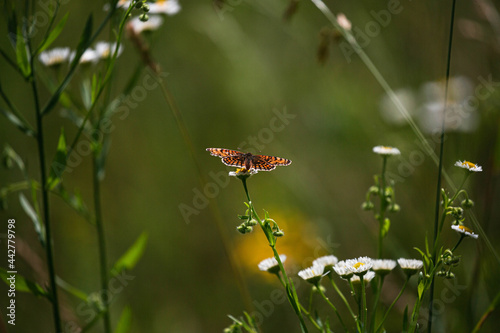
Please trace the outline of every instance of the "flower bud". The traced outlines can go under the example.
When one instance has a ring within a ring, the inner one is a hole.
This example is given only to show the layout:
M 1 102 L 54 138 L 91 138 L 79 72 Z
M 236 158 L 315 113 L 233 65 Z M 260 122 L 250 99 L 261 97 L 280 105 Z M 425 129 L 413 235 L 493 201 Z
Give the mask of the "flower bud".
M 284 236 L 284 232 L 281 230 L 277 230 L 279 231 L 274 231 L 273 234 L 275 237 L 280 237 Z
M 244 234 L 252 232 L 253 228 L 252 227 L 247 225 L 244 223 L 242 224 L 237 227 L 237 230 L 242 234 Z
M 145 22 L 149 20 L 149 16 L 146 14 L 144 13 L 140 15 L 139 18 L 140 21 Z
M 379 193 L 379 188 L 376 186 L 371 186 L 368 191 L 369 191 L 370 194 L 374 195 L 378 195 Z
M 461 202 L 461 206 L 464 208 L 470 208 L 474 206 L 474 202 L 473 201 L 469 199 L 466 199 Z
M 364 202 L 362 205 L 362 209 L 366 211 L 368 211 L 373 210 L 374 206 L 374 204 L 372 202 L 368 201 L 369 202 Z
M 144 13 L 145 13 L 149 12 L 150 8 L 148 4 L 146 3 L 145 2 L 142 6 L 142 9 Z
M 398 204 L 394 204 L 392 205 L 391 205 L 389 209 L 390 209 L 390 212 L 399 212 L 400 210 L 400 206 Z
M 252 218 L 252 219 L 247 222 L 246 225 L 249 226 L 253 226 L 258 224 L 258 221 L 257 220 Z

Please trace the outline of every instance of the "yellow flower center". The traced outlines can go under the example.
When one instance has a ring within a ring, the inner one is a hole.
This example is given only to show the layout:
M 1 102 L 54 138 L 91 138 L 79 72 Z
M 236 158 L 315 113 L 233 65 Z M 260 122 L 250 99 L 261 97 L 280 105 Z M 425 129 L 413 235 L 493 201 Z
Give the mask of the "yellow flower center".
M 359 262 L 354 265 L 352 266 L 356 269 L 357 269 L 362 266 L 364 266 L 364 263 Z
M 471 162 L 465 161 L 461 164 L 467 166 L 469 168 L 475 168 L 477 167 L 476 164 L 475 164 Z
M 465 232 L 471 233 L 472 235 L 473 231 L 472 230 L 464 226 L 459 226 L 457 227 Z

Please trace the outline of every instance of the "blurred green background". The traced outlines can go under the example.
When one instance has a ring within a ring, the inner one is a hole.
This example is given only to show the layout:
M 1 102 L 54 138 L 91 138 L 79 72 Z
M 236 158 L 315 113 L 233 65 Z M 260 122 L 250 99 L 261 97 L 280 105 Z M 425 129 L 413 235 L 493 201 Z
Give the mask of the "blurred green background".
M 204 149 L 210 147 L 248 150 L 292 159 L 292 166 L 258 174 L 249 180 L 249 189 L 257 211 L 267 210 L 286 233 L 276 247 L 288 256 L 285 266 L 292 277 L 316 257 L 331 253 L 343 260 L 365 255 L 375 257 L 378 226 L 371 213 L 360 208 L 374 175 L 381 172 L 381 158 L 371 152 L 373 146 L 384 144 L 400 148 L 402 156 L 389 159 L 388 170 L 396 177 L 396 197 L 402 212 L 391 215 L 392 225 L 385 243 L 385 258 L 420 258 L 413 247 L 424 247 L 424 237 L 432 237 L 437 173 L 437 166 L 423 150 L 412 130 L 384 102 L 384 91 L 357 56 L 346 57 L 340 46 L 343 39 L 330 38 L 324 63 L 317 61 L 318 47 L 325 42 L 325 28 L 332 29 L 323 15 L 308 1 L 299 1 L 296 12 L 287 20 L 282 19 L 290 2 L 283 0 L 223 1 L 217 6 L 209 1 L 181 1 L 182 11 L 165 19 L 164 25 L 149 38 L 153 55 L 167 75 L 166 79 L 185 120 L 205 177 L 230 170 Z M 179 205 L 194 207 L 195 192 L 204 190 L 198 185 L 196 169 L 159 87 L 148 91 L 124 119 L 113 117 L 112 143 L 103 184 L 103 209 L 110 263 L 119 258 L 144 230 L 150 235 L 146 251 L 120 292 L 113 295 L 112 319 L 115 324 L 124 306 L 131 305 L 134 332 L 219 332 L 231 323 L 226 314 L 240 316 L 246 308 L 224 249 L 224 241 L 208 206 L 184 220 Z M 500 22 L 482 12 L 498 14 L 499 2 L 480 1 L 458 2 L 451 67 L 454 85 L 450 86 L 451 103 L 462 104 L 472 95 L 479 98 L 472 111 L 453 120 L 445 137 L 444 168 L 457 185 L 463 171 L 452 166 L 456 161 L 466 159 L 483 166 L 484 172 L 472 175 L 465 185 L 476 204 L 473 210 L 495 249 L 499 251 L 498 138 L 500 95 L 496 82 L 500 82 L 500 34 L 495 30 Z M 431 130 L 440 128 L 433 102 L 440 101 L 445 74 L 451 1 L 400 1 L 399 10 L 382 27 L 373 14 L 388 9 L 388 1 L 324 1 L 336 13 L 345 13 L 362 45 L 362 30 L 367 37 L 364 49 L 394 90 L 406 89 L 402 98 L 432 143 Z M 258 262 L 272 255 L 261 229 L 245 236 L 236 232 L 237 214 L 244 213 L 245 194 L 238 179 L 230 179 L 208 203 L 220 211 L 229 252 L 240 268 L 264 332 L 299 332 L 298 323 L 288 302 L 270 303 L 272 291 L 281 289 L 278 281 L 257 270 Z M 469 332 L 497 293 L 499 265 L 481 237 L 476 241 L 466 239 L 458 251 L 464 256 L 453 288 L 439 280 L 435 297 L 443 302 L 434 331 Z M 57 275 L 88 293 L 99 289 L 98 251 L 95 229 L 56 197 L 51 197 Z M 8 326 L 9 332 L 49 332 L 54 329 L 49 302 L 20 292 L 16 327 Z M 54 45 L 75 48 L 88 13 L 93 12 L 97 23 L 104 17 L 102 2 L 71 1 L 62 5 L 60 16 L 69 11 L 68 25 Z M 8 210 L 0 213 L 3 221 L 16 218 L 17 237 L 45 267 L 45 257 L 32 224 L 20 206 L 16 193 L 8 197 Z M 32 176 L 39 180 L 37 144 L 1 117 L 0 143 L 8 143 L 22 156 Z M 30 87 L 2 59 L 0 80 L 5 91 L 32 124 L 34 120 Z M 88 155 L 73 171 L 64 174 L 67 189 L 79 190 L 92 212 L 91 162 Z M 115 95 L 119 94 L 141 60 L 128 39 L 124 41 L 124 53 L 119 57 L 112 87 Z M 76 132 L 74 125 L 60 115 L 60 106 L 45 119 L 47 151 L 49 158 L 54 154 L 61 126 L 71 140 Z M 403 307 L 415 301 L 415 280 L 394 309 L 386 328 L 392 332 L 400 330 Z M 81 301 L 61 292 L 68 316 L 84 326 L 91 316 L 83 311 Z M 382 301 L 390 305 L 405 279 L 398 269 L 387 278 Z M 1 169 L 0 180 L 2 186 L 21 179 L 20 171 Z M 32 279 L 36 276 L 32 267 L 18 257 L 19 272 Z M 323 317 L 328 316 L 337 330 L 335 317 L 318 297 L 315 301 Z M 79 71 L 68 88 L 78 94 L 79 82 L 87 73 Z M 452 247 L 459 236 L 446 229 L 443 243 Z M 299 297 L 306 303 L 309 287 L 299 281 Z M 13 55 L 2 23 L 2 49 Z M 492 317 L 485 323 L 484 332 L 494 330 Z M 279 114 L 290 116 L 282 123 L 273 119 Z M 4 321 L 6 300 L 2 295 L 0 302 Z M 42 102 L 50 97 L 48 90 L 42 87 Z M 0 294 L 6 295 L 6 285 L 0 285 Z M 90 332 L 101 332 L 100 322 Z M 148 73 L 144 70 L 138 85 Z M 485 87 L 483 80 L 494 82 Z M 328 290 L 334 302 L 339 300 Z

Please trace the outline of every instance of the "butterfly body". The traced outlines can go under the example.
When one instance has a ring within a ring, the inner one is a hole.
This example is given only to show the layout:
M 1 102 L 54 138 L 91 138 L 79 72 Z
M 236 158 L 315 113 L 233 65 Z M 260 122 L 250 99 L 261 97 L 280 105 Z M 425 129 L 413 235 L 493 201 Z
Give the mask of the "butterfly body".
M 251 170 L 262 171 L 269 171 L 273 170 L 278 166 L 286 166 L 291 164 L 291 160 L 279 157 L 263 155 L 254 155 L 250 153 L 244 153 L 239 151 L 220 148 L 207 148 L 206 150 L 210 152 L 212 156 L 216 156 L 221 158 L 223 163 L 229 166 L 243 168 L 249 171 Z

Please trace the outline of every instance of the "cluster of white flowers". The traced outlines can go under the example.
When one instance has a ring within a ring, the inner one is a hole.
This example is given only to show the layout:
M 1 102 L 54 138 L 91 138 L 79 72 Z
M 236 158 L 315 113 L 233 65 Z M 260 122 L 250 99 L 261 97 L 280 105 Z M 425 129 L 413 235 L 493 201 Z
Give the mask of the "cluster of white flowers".
M 404 272 L 410 275 L 414 274 L 423 267 L 423 261 L 414 259 L 398 259 L 397 264 L 395 260 L 383 259 L 372 259 L 366 256 L 348 260 L 338 261 L 337 257 L 331 255 L 315 259 L 311 267 L 301 270 L 298 274 L 301 278 L 316 285 L 324 275 L 328 275 L 332 271 L 336 272 L 341 278 L 348 280 L 354 283 L 361 281 L 361 277 L 365 282 L 369 282 L 377 275 L 384 276 L 390 272 L 396 267 L 398 262 Z
M 87 48 L 79 59 L 80 64 L 96 63 L 100 60 L 108 59 L 116 50 L 117 44 L 101 41 L 96 44 L 95 48 Z M 72 62 L 76 55 L 76 51 L 72 51 L 67 47 L 60 47 L 49 50 L 40 53 L 39 58 L 40 62 L 46 66 L 49 67 L 60 65 L 66 62 Z M 117 56 L 121 55 L 123 48 L 120 44 L 117 51 Z
M 128 23 L 132 30 L 137 34 L 144 32 L 157 30 L 163 23 L 164 20 L 161 14 L 170 16 L 177 14 L 182 8 L 177 0 L 159 0 L 148 5 L 148 14 L 155 14 L 157 15 L 148 16 L 145 21 L 141 20 L 139 16 L 132 18 Z M 94 64 L 101 60 L 108 59 L 116 51 L 116 43 L 102 42 L 98 42 L 94 49 L 90 48 L 84 51 L 79 61 L 80 64 Z M 76 55 L 76 51 L 72 51 L 67 47 L 58 47 L 40 53 L 39 59 L 42 64 L 48 67 L 58 66 L 66 62 L 72 62 Z M 117 8 L 126 9 L 131 5 L 131 0 L 120 0 L 117 4 Z M 122 53 L 123 47 L 120 45 L 117 51 L 117 57 Z M 109 4 L 104 8 L 104 10 L 109 10 Z
M 468 78 L 464 76 L 457 76 L 449 78 L 446 110 L 444 113 L 445 103 L 446 80 L 442 80 L 424 83 L 418 90 L 411 88 L 401 88 L 394 91 L 397 98 L 409 114 L 403 115 L 393 101 L 391 97 L 387 94 L 382 97 L 379 107 L 381 114 L 385 121 L 392 124 L 401 126 L 407 123 L 406 116 L 411 117 L 425 133 L 431 134 L 440 129 L 444 118 L 446 132 L 463 132 L 468 133 L 472 132 L 478 128 L 480 121 L 480 114 L 477 107 L 478 103 L 477 89 L 482 86 L 475 87 L 473 82 Z

